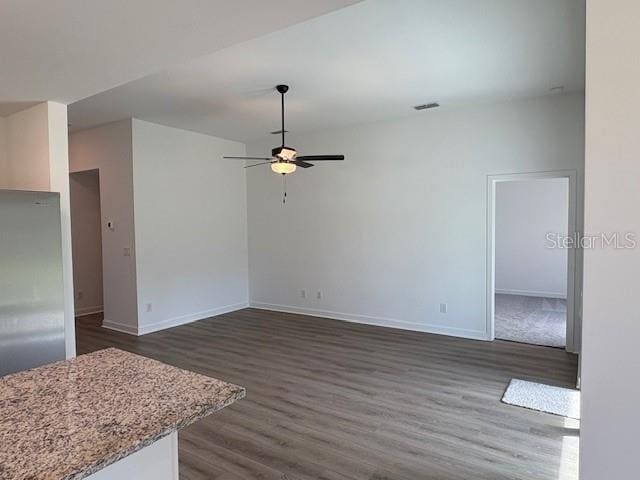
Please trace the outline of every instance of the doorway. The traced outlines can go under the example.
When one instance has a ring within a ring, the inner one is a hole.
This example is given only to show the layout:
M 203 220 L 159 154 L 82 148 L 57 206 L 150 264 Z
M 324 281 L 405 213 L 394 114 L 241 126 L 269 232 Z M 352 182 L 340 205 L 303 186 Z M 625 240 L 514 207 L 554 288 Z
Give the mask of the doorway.
M 102 228 L 100 198 L 100 180 L 99 169 L 70 173 L 70 192 L 72 243 L 74 293 L 76 320 L 85 323 L 89 323 L 101 325 L 104 311 L 103 288 L 102 243 Z
M 569 248 L 575 231 L 575 173 L 569 171 L 489 176 L 488 257 L 487 327 L 491 338 L 567 349 L 573 352 L 576 344 L 575 307 L 575 253 L 573 248 Z

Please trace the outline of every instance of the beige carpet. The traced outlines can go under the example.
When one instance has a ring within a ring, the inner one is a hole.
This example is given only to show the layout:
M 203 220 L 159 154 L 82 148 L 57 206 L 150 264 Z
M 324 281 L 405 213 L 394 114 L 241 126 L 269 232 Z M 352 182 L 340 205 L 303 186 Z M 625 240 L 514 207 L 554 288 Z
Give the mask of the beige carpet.
M 566 344 L 566 300 L 560 299 L 501 294 L 495 294 L 495 337 L 499 339 L 532 344 L 564 348 Z

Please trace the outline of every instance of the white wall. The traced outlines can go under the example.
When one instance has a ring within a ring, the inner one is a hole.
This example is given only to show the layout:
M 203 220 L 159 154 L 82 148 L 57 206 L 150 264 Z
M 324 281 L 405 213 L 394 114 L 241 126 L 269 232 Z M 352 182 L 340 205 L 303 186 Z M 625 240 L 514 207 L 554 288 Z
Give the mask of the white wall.
M 547 237 L 549 233 L 553 234 L 554 241 L 568 233 L 569 186 L 568 178 L 521 181 L 498 182 L 496 186 L 495 229 L 495 285 L 496 293 L 501 293 L 558 298 L 567 298 L 567 249 L 549 248 L 552 244 Z
M 48 116 L 48 150 L 50 191 L 60 192 L 62 243 L 63 248 L 62 255 L 63 267 L 65 322 L 66 356 L 70 358 L 75 356 L 75 317 L 74 306 L 71 227 L 70 214 L 68 129 L 67 106 L 56 102 L 47 102 Z
M 286 206 L 281 203 L 282 180 L 267 168 L 248 169 L 250 296 L 252 306 L 293 311 L 377 324 L 477 338 L 486 338 L 486 267 L 487 175 L 493 174 L 572 169 L 578 171 L 578 183 L 582 180 L 584 143 L 583 95 L 575 94 L 467 108 L 417 112 L 409 118 L 287 138 L 302 154 L 345 153 L 346 162 L 319 164 L 314 168 L 294 173 L 288 180 L 289 194 Z M 273 138 L 250 146 L 249 153 L 264 155 L 277 141 Z M 439 303 L 448 303 L 448 314 L 439 314 Z M 301 299 L 300 289 L 307 289 L 307 299 Z M 316 299 L 316 291 L 322 291 L 322 299 Z
M 640 357 L 638 353 L 638 339 L 640 335 L 640 316 L 638 306 L 638 295 L 640 291 L 640 246 L 630 250 L 617 250 L 609 248 L 585 249 L 584 282 L 584 311 L 582 377 L 581 476 L 582 480 L 629 479 L 638 477 L 638 433 L 640 429 Z M 640 16 L 640 2 L 633 0 L 591 1 L 587 2 L 586 180 L 585 232 L 592 234 L 622 232 L 633 232 L 640 237 L 640 216 L 637 209 L 640 204 L 640 137 L 637 132 L 640 121 L 640 63 L 634 53 L 640 42 L 638 23 Z
M 248 292 L 246 209 L 246 180 L 243 162 L 222 160 L 222 155 L 245 155 L 245 146 L 239 143 L 133 119 L 133 160 L 139 331 L 143 333 L 169 327 L 248 306 Z
M 98 169 L 70 174 L 71 217 L 73 246 L 73 266 L 76 315 L 94 313 L 103 311 L 102 250 L 102 225 L 100 209 L 100 197 L 99 174 Z
M 0 189 L 8 187 L 9 183 L 9 168 L 7 155 L 6 134 L 6 122 L 4 118 L 0 116 Z
M 0 187 L 19 190 L 51 191 L 60 193 L 62 254 L 63 268 L 65 323 L 65 349 L 67 358 L 75 357 L 75 331 L 73 297 L 72 262 L 68 173 L 68 147 L 67 106 L 54 102 L 45 102 L 6 117 L 2 123 L 4 150 L 4 160 L 2 168 L 3 180 Z
M 50 190 L 48 112 L 48 105 L 45 101 L 28 109 L 13 114 L 5 118 L 6 138 L 6 149 L 8 161 L 9 184 L 11 189 L 25 190 L 46 191 Z
M 136 280 L 134 216 L 133 197 L 133 173 L 131 120 L 124 120 L 92 129 L 75 132 L 70 137 L 69 151 L 70 169 L 73 172 L 98 169 L 100 173 L 104 298 L 104 325 L 131 333 L 137 333 L 138 318 Z M 106 226 L 109 221 L 113 222 L 113 230 Z M 125 255 L 125 249 L 129 249 L 130 255 Z
M 222 154 L 241 155 L 246 152 L 243 144 L 136 120 L 126 120 L 71 134 L 70 140 L 70 165 L 73 172 L 99 169 L 100 175 L 105 326 L 135 334 L 143 334 L 247 306 L 248 289 L 246 216 L 246 181 L 243 163 L 221 160 Z M 107 228 L 107 221 L 115 222 L 113 231 Z M 123 254 L 129 248 L 130 256 Z

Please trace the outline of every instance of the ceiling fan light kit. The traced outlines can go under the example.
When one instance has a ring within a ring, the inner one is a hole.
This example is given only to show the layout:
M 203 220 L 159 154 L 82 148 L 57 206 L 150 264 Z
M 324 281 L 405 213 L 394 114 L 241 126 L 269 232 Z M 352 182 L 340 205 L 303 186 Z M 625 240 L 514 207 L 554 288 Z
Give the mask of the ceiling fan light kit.
M 274 173 L 280 174 L 284 175 L 292 173 L 296 171 L 297 167 L 295 163 L 287 162 L 271 162 L 271 168 Z

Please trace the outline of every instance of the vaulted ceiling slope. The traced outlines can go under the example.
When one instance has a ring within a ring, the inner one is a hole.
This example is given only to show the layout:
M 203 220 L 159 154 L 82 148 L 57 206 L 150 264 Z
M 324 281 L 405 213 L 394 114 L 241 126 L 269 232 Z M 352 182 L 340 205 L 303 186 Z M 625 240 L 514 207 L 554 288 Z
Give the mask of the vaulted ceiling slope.
M 286 82 L 292 87 L 287 96 L 287 128 L 295 133 L 417 114 L 410 106 L 436 101 L 446 107 L 477 102 L 489 102 L 545 95 L 555 86 L 564 86 L 564 92 L 584 90 L 584 0 L 368 0 L 228 48 L 84 100 L 72 106 L 70 110 L 73 128 L 84 128 L 131 116 L 162 124 L 247 142 L 258 139 L 279 128 L 279 99 L 272 86 Z
M 0 0 L 0 101 L 5 105 L 0 110 L 4 115 L 24 106 L 26 102 L 48 100 L 70 103 L 185 61 L 286 27 L 356 2 L 355 0 L 147 0 Z

